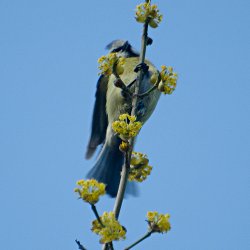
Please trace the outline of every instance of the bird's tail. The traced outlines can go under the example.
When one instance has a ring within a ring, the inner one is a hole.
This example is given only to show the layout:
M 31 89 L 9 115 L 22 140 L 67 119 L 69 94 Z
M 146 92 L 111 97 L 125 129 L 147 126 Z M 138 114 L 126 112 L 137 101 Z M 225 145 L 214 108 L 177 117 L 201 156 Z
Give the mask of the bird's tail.
M 100 153 L 96 163 L 90 171 L 87 176 L 87 178 L 93 178 L 97 180 L 106 184 L 106 192 L 112 197 L 116 197 L 120 181 L 122 166 L 124 162 L 124 157 L 123 153 L 119 149 L 120 139 L 116 137 L 113 137 L 111 145 L 106 142 L 103 147 Z M 129 193 L 136 196 L 136 188 L 134 183 L 128 183 L 126 190 L 126 193 Z

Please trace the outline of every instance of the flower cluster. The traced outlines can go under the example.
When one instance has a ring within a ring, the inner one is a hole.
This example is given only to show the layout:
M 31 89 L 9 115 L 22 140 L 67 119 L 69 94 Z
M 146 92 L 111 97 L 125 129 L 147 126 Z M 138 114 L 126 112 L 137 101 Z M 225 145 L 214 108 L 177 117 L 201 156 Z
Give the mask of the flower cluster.
M 91 230 L 100 236 L 101 236 L 100 243 L 105 244 L 103 243 L 108 243 L 115 240 L 125 239 L 126 235 L 126 231 L 115 218 L 114 212 L 104 212 L 102 216 L 100 216 L 100 219 L 103 225 L 103 226 L 97 221 L 99 220 L 94 220 L 92 223 L 92 228 Z
M 97 202 L 98 202 L 100 196 L 105 194 L 106 193 L 105 189 L 106 185 L 104 183 L 100 183 L 98 182 L 94 179 L 89 179 L 91 180 L 81 180 L 77 181 L 77 186 L 78 184 L 79 188 L 75 188 L 74 191 L 75 192 L 79 194 L 79 198 L 85 200 L 83 201 L 87 202 L 91 204 L 95 204 Z
M 160 67 L 162 68 L 162 69 L 160 73 L 161 79 L 161 81 L 158 86 L 158 89 L 165 94 L 173 94 L 171 93 L 175 90 L 177 83 L 178 76 L 177 73 L 173 72 L 173 68 L 171 67 L 166 67 L 165 65 Z
M 131 116 L 127 114 L 123 114 L 119 116 L 119 121 L 115 121 L 112 123 L 112 127 L 113 129 L 119 136 L 122 140 L 126 141 L 133 137 L 135 137 L 138 133 L 142 126 L 142 123 L 140 122 L 136 122 L 136 118 L 135 116 Z
M 115 69 L 116 73 L 119 75 L 121 75 L 124 71 L 124 70 L 123 66 L 125 62 L 125 58 L 117 56 L 117 53 L 109 53 L 108 55 L 100 57 L 98 60 L 100 72 L 99 75 L 101 74 L 109 76 L 113 73 L 113 69 Z
M 128 180 L 131 181 L 135 181 L 140 182 L 144 181 L 151 172 L 152 168 L 152 166 L 149 166 L 148 163 L 149 161 L 147 155 L 137 152 L 133 152 L 131 157 L 130 166 L 130 170 Z
M 148 3 L 143 3 L 137 6 L 136 9 L 136 17 L 135 17 L 137 22 L 144 23 L 145 23 L 147 19 L 149 23 L 149 26 L 153 28 L 157 28 L 159 23 L 162 21 L 162 17 L 163 17 L 159 12 L 157 5 L 151 5 L 149 1 Z
M 171 227 L 169 220 L 170 216 L 169 214 L 160 214 L 157 212 L 155 212 L 151 211 L 147 213 L 147 221 L 152 232 L 159 232 L 163 233 L 168 231 L 172 228 Z

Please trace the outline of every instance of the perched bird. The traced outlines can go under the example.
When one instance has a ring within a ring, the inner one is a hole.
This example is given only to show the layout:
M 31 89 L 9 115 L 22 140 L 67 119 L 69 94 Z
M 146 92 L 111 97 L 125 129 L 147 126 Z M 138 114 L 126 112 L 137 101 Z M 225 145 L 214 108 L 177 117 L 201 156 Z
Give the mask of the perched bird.
M 92 121 L 92 129 L 91 134 L 87 148 L 86 159 L 91 158 L 99 145 L 103 145 L 96 162 L 94 166 L 87 175 L 88 178 L 93 178 L 106 184 L 106 192 L 112 197 L 116 197 L 120 180 L 120 175 L 124 161 L 124 155 L 119 149 L 121 139 L 116 135 L 112 129 L 112 122 L 119 119 L 118 118 L 120 114 L 131 112 L 131 101 L 125 98 L 122 90 L 114 85 L 115 77 L 114 75 L 107 76 L 101 75 L 97 83 L 96 96 Z M 132 92 L 134 87 L 130 83 L 136 79 L 137 73 L 133 70 L 139 65 L 139 55 L 131 46 L 128 41 L 116 40 L 107 45 L 110 53 L 117 52 L 119 57 L 125 57 L 124 72 L 120 76 L 125 85 L 130 87 Z M 147 96 L 140 99 L 137 108 L 137 119 L 143 123 L 150 117 L 155 108 L 161 93 L 156 89 Z M 158 72 L 156 68 L 150 62 L 146 60 L 147 67 L 140 87 L 140 93 L 143 93 L 152 87 L 152 83 L 150 81 L 150 77 Z M 126 193 L 136 194 L 136 189 L 134 183 L 128 183 Z

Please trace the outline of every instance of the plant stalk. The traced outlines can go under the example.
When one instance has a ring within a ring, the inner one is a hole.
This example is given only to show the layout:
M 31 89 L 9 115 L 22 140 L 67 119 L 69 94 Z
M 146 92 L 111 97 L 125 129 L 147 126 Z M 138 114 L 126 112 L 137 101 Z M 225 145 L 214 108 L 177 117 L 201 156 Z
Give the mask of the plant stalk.
M 145 235 L 135 242 L 123 250 L 128 250 L 132 248 L 144 240 L 150 236 L 151 236 L 152 232 L 153 231 L 148 231 Z

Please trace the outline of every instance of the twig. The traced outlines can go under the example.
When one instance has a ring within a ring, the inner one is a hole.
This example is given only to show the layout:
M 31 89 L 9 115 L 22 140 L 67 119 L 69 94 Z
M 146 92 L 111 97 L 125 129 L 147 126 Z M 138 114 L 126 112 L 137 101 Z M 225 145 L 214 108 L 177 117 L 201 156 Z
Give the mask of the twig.
M 91 204 L 91 207 L 96 217 L 96 218 L 101 226 L 104 227 L 105 227 L 102 222 L 99 215 L 95 205 L 93 204 Z
M 114 207 L 114 213 L 116 218 L 118 219 L 123 200 L 125 192 L 128 177 L 129 173 L 130 164 L 131 156 L 133 150 L 134 144 L 134 140 L 132 137 L 129 142 L 130 146 L 130 150 L 128 150 L 125 154 L 125 162 L 122 169 L 121 178 L 117 195 Z M 142 81 L 143 77 L 143 70 L 139 70 L 135 85 L 135 90 L 134 95 L 132 101 L 132 108 L 131 115 L 136 115 L 138 99 L 138 94 L 140 89 L 140 85 Z M 139 60 L 139 64 L 143 64 L 145 60 L 146 47 L 147 43 L 148 22 L 148 19 L 144 24 L 143 32 L 142 37 L 142 44 L 140 56 Z
M 82 250 L 88 250 L 80 243 L 81 242 L 76 239 L 75 241 L 77 244 L 79 249 Z
M 122 169 L 120 182 L 118 191 L 117 196 L 114 207 L 114 211 L 113 209 L 116 218 L 118 219 L 122 203 L 124 196 L 127 183 L 128 176 L 129 174 L 130 162 L 131 156 L 130 151 L 132 150 L 130 150 L 125 153 L 125 162 Z
M 136 245 L 140 243 L 142 241 L 150 236 L 151 236 L 152 232 L 153 231 L 148 231 L 145 235 L 135 242 L 123 250 L 128 250 L 132 248 Z
M 122 80 L 117 72 L 116 67 L 117 67 L 117 63 L 118 62 L 114 63 L 112 70 L 113 75 L 116 77 L 115 82 L 114 81 L 115 86 L 122 89 L 128 96 L 130 99 L 132 96 L 132 94 L 128 87 Z
M 114 250 L 113 245 L 113 243 L 111 241 L 109 244 L 108 242 L 110 249 L 110 250 Z
M 124 197 L 125 192 L 128 178 L 130 166 L 131 157 L 134 145 L 134 138 L 133 138 L 129 140 L 130 149 L 125 153 L 125 160 L 124 164 L 122 168 L 121 177 L 118 190 L 117 196 L 115 202 L 113 211 L 115 215 L 115 218 L 118 219 L 122 204 Z M 136 115 L 137 110 L 138 96 L 137 96 L 139 92 L 141 83 L 143 78 L 143 74 L 144 74 L 143 70 L 139 70 L 136 80 L 135 85 L 134 95 L 132 97 L 132 108 L 131 115 Z M 146 49 L 148 37 L 147 35 L 148 31 L 148 26 L 149 20 L 146 20 L 144 24 L 142 37 L 141 44 L 141 51 L 139 60 L 139 64 L 144 64 L 145 58 Z M 121 88 L 127 92 L 131 93 L 128 88 L 123 86 L 124 83 L 121 80 Z M 120 79 L 119 75 L 116 73 L 115 66 L 114 65 L 113 72 L 118 80 Z M 103 250 L 107 249 L 107 244 L 103 245 Z M 134 80 L 131 84 L 131 87 L 133 83 L 134 85 Z M 144 1 L 149 3 L 149 0 Z
M 95 205 L 93 204 L 91 204 L 92 211 L 94 212 L 95 216 L 99 223 L 102 227 L 106 227 L 105 226 L 102 222 L 99 215 Z M 106 250 L 113 250 L 113 246 L 112 242 L 107 243 L 105 244 L 103 249 Z
M 102 248 L 104 250 L 114 250 L 112 240 L 111 242 L 104 244 Z
M 129 148 L 130 148 L 125 154 L 125 160 L 124 164 L 122 168 L 121 177 L 120 181 L 117 195 L 113 211 L 115 215 L 115 218 L 118 219 L 122 204 L 124 197 L 125 192 L 128 178 L 130 166 L 131 157 L 134 145 L 134 141 L 133 137 L 129 142 L 130 146 Z M 136 82 L 133 81 L 130 85 L 135 84 L 135 89 L 134 94 L 132 100 L 132 108 L 131 115 L 136 115 L 138 99 L 139 97 L 137 96 L 139 92 L 141 83 L 143 78 L 143 74 L 144 74 L 143 70 L 139 70 L 136 80 Z M 139 64 L 144 64 L 147 43 L 147 39 L 148 27 L 149 20 L 146 20 L 144 24 L 142 37 L 140 58 L 139 59 Z M 103 250 L 107 250 L 107 244 L 103 245 Z M 118 74 L 114 75 L 119 79 L 120 78 Z
M 137 79 L 134 80 L 130 83 L 127 85 L 127 89 L 128 88 L 132 87 L 133 84 L 135 84 Z

